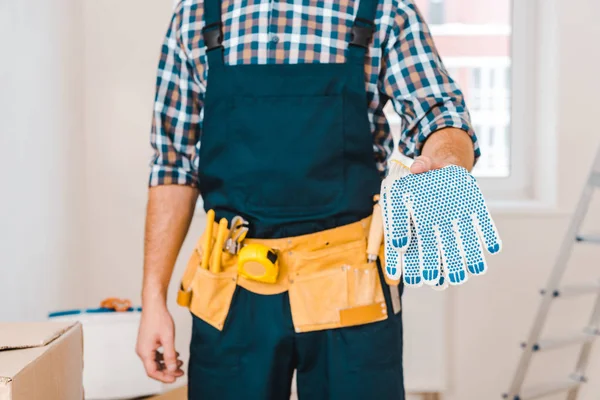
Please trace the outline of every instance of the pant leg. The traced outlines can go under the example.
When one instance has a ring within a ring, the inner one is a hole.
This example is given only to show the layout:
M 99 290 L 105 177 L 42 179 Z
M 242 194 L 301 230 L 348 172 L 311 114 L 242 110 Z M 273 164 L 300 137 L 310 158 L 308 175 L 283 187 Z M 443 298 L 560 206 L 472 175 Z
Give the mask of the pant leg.
M 289 400 L 294 366 L 294 331 L 289 306 L 289 299 L 287 293 L 267 296 L 254 294 L 238 286 L 223 330 L 219 331 L 194 315 L 190 349 L 188 399 L 193 400 L 228 400 L 232 399 L 263 400 Z
M 383 284 L 389 316 L 385 321 L 345 328 L 296 334 L 296 340 L 298 364 L 297 369 L 298 395 L 300 400 L 354 400 L 371 399 L 404 400 L 405 396 L 404 390 L 402 356 L 403 350 L 403 329 L 401 313 L 394 315 L 388 286 Z M 380 270 L 380 280 L 384 281 Z

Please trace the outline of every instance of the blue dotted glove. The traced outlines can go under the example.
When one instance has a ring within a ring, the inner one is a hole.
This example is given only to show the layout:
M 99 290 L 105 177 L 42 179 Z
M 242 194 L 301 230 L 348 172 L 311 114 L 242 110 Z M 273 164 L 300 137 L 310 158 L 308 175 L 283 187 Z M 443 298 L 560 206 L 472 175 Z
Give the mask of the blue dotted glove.
M 465 282 L 468 277 L 467 271 L 474 275 L 484 274 L 487 268 L 482 247 L 482 241 L 488 252 L 494 254 L 501 250 L 501 241 L 475 179 L 466 169 L 456 166 L 450 166 L 420 174 L 409 174 L 401 163 L 392 162 L 388 177 L 383 181 L 380 197 L 384 224 L 386 268 L 385 272 L 389 279 L 398 280 L 402 274 L 405 285 L 420 286 L 424 283 L 443 290 L 448 284 L 457 285 Z

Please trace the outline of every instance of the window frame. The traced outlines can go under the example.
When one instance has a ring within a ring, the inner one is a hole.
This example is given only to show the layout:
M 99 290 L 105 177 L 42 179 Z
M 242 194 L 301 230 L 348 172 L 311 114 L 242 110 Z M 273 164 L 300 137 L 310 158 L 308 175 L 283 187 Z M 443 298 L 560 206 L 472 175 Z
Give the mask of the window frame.
M 480 177 L 478 181 L 483 191 L 489 198 L 502 201 L 520 201 L 532 199 L 533 195 L 532 189 L 533 177 L 528 154 L 532 154 L 534 139 L 535 119 L 534 121 L 536 98 L 536 81 L 535 76 L 537 67 L 536 34 L 537 24 L 536 11 L 537 7 L 534 0 L 511 0 L 511 27 L 510 80 L 511 87 L 510 98 L 510 130 L 509 163 L 510 175 L 506 177 Z
M 512 213 L 544 213 L 557 211 L 557 177 L 556 164 L 557 154 L 558 72 L 559 66 L 557 29 L 558 9 L 557 0 L 512 0 L 511 72 L 510 77 L 511 90 L 510 161 L 511 176 L 504 178 L 478 178 L 479 183 L 492 209 Z

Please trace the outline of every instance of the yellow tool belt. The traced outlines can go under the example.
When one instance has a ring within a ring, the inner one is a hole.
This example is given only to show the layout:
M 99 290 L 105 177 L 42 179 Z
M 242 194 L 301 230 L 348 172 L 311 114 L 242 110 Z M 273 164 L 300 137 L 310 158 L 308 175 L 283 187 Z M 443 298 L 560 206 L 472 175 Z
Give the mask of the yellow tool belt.
M 270 295 L 288 292 L 293 322 L 297 332 L 304 332 L 366 324 L 387 319 L 388 313 L 376 263 L 367 261 L 366 249 L 370 222 L 370 217 L 356 223 L 316 233 L 289 238 L 275 239 L 245 239 L 245 244 L 260 243 L 278 252 L 279 273 L 276 283 L 262 283 L 237 275 L 237 256 L 223 251 L 220 273 L 214 273 L 201 267 L 203 236 L 199 240 L 186 269 L 178 296 L 178 304 L 189 308 L 192 313 L 217 329 L 222 330 L 237 285 L 257 294 Z M 217 231 L 216 223 L 213 232 L 215 236 Z

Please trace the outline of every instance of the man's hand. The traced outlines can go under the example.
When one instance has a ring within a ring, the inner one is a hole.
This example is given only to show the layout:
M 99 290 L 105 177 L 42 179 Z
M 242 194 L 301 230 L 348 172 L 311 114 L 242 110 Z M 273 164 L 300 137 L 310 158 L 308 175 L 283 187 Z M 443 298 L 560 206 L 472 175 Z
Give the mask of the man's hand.
M 445 167 L 449 165 L 457 165 L 465 168 L 470 171 L 473 167 L 474 161 L 473 143 L 471 139 L 465 131 L 454 128 L 446 128 L 435 132 L 427 139 L 422 150 L 422 155 L 416 158 L 411 167 L 411 173 L 417 174 Z
M 151 378 L 166 383 L 172 383 L 184 374 L 181 368 L 184 362 L 178 359 L 179 353 L 176 352 L 174 344 L 175 338 L 175 332 L 173 320 L 166 306 L 162 304 L 158 304 L 155 306 L 145 307 L 142 312 L 142 316 L 138 336 L 136 351 L 143 363 L 147 374 Z
M 143 308 L 136 350 L 143 363 L 149 377 L 170 384 L 183 374 L 181 368 L 182 362 L 177 359 L 178 355 L 174 347 L 175 333 L 173 320 L 166 306 L 167 290 L 175 262 L 190 225 L 198 195 L 197 189 L 188 186 L 167 185 L 150 188 L 147 209 L 144 260 L 144 277 L 142 293 L 142 304 Z

